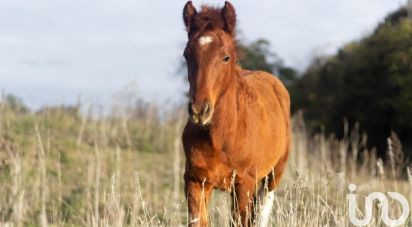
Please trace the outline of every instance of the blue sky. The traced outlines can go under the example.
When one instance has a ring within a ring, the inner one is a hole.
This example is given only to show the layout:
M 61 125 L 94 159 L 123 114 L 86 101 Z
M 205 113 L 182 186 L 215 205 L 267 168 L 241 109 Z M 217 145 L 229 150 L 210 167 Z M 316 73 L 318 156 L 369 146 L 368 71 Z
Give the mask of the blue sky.
M 75 103 L 79 95 L 85 100 L 95 104 L 110 105 L 113 95 L 131 87 L 137 90 L 137 94 L 147 100 L 161 103 L 182 102 L 185 89 L 184 79 L 177 77 L 175 73 L 180 61 L 186 36 L 181 16 L 184 0 L 164 1 L 140 0 L 18 0 L 0 0 L 0 90 L 18 95 L 30 106 L 36 108 L 45 105 L 64 103 Z M 334 53 L 340 45 L 368 34 L 385 15 L 406 3 L 406 0 L 274 0 L 240 1 L 232 1 L 238 13 L 238 26 L 244 39 L 251 41 L 261 37 L 270 40 L 273 50 L 289 65 L 302 70 L 314 55 Z M 204 3 L 222 5 L 223 1 L 205 1 L 193 1 L 197 7 Z

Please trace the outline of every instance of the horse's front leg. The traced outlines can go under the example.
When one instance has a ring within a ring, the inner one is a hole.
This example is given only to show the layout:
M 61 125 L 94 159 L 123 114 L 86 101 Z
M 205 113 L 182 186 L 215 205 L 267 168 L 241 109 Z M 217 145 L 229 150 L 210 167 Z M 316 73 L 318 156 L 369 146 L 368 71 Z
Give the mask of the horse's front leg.
M 236 225 L 246 227 L 253 225 L 254 209 L 254 199 L 255 185 L 253 181 L 247 181 L 235 185 L 234 196 L 232 199 L 232 209 L 233 219 Z
M 188 225 L 192 227 L 197 226 L 203 227 L 208 225 L 208 210 L 207 212 L 208 203 L 212 189 L 213 189 L 212 185 L 205 182 L 198 182 L 190 180 L 185 180 L 185 193 L 187 198 L 189 215 L 189 223 Z

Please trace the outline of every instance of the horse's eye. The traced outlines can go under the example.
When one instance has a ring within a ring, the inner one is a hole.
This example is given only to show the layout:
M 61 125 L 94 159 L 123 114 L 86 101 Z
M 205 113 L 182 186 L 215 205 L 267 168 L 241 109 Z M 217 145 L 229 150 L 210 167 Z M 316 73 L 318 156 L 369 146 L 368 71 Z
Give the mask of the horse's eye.
M 229 61 L 230 60 L 230 56 L 226 55 L 227 56 L 224 56 L 223 60 L 225 63 Z

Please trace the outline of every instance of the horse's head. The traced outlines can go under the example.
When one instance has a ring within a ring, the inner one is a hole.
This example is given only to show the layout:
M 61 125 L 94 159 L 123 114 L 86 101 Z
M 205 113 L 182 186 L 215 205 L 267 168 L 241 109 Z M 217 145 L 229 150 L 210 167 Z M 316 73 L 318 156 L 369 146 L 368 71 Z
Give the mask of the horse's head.
M 185 6 L 183 12 L 183 18 L 188 34 L 188 41 L 184 53 L 186 59 L 188 71 L 188 78 L 190 85 L 190 101 L 188 110 L 191 119 L 193 123 L 205 126 L 211 123 L 215 105 L 219 98 L 227 89 L 233 75 L 236 63 L 236 56 L 234 35 L 235 31 L 236 15 L 234 8 L 229 2 L 225 2 L 224 7 L 220 9 L 203 6 L 200 12 L 197 11 L 190 0 Z

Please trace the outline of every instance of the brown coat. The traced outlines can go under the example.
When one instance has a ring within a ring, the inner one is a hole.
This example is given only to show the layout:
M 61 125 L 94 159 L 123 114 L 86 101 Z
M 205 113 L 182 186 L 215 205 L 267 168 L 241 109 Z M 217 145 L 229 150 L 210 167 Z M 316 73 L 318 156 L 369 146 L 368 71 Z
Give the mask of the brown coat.
M 257 71 L 242 70 L 235 62 L 236 56 L 234 45 L 233 32 L 235 19 L 226 17 L 235 16 L 234 9 L 228 2 L 222 10 L 204 7 L 199 15 L 190 2 L 185 5 L 184 15 L 185 23 L 188 28 L 189 38 L 185 53 L 188 61 L 191 102 L 188 109 L 192 120 L 187 122 L 182 137 L 186 158 L 185 175 L 185 190 L 188 200 L 191 225 L 207 226 L 207 204 L 212 189 L 218 189 L 235 192 L 240 217 L 244 226 L 248 225 L 253 204 L 253 197 L 256 190 L 256 182 L 262 181 L 265 177 L 269 177 L 269 190 L 273 190 L 278 183 L 287 162 L 290 140 L 290 101 L 288 92 L 280 80 L 268 73 Z M 208 47 L 198 45 L 198 39 L 207 36 L 212 40 Z M 211 21 L 208 25 L 204 25 L 206 16 Z M 220 63 L 222 55 L 225 62 Z M 218 17 L 213 20 L 213 16 Z M 230 59 L 226 61 L 229 55 Z

